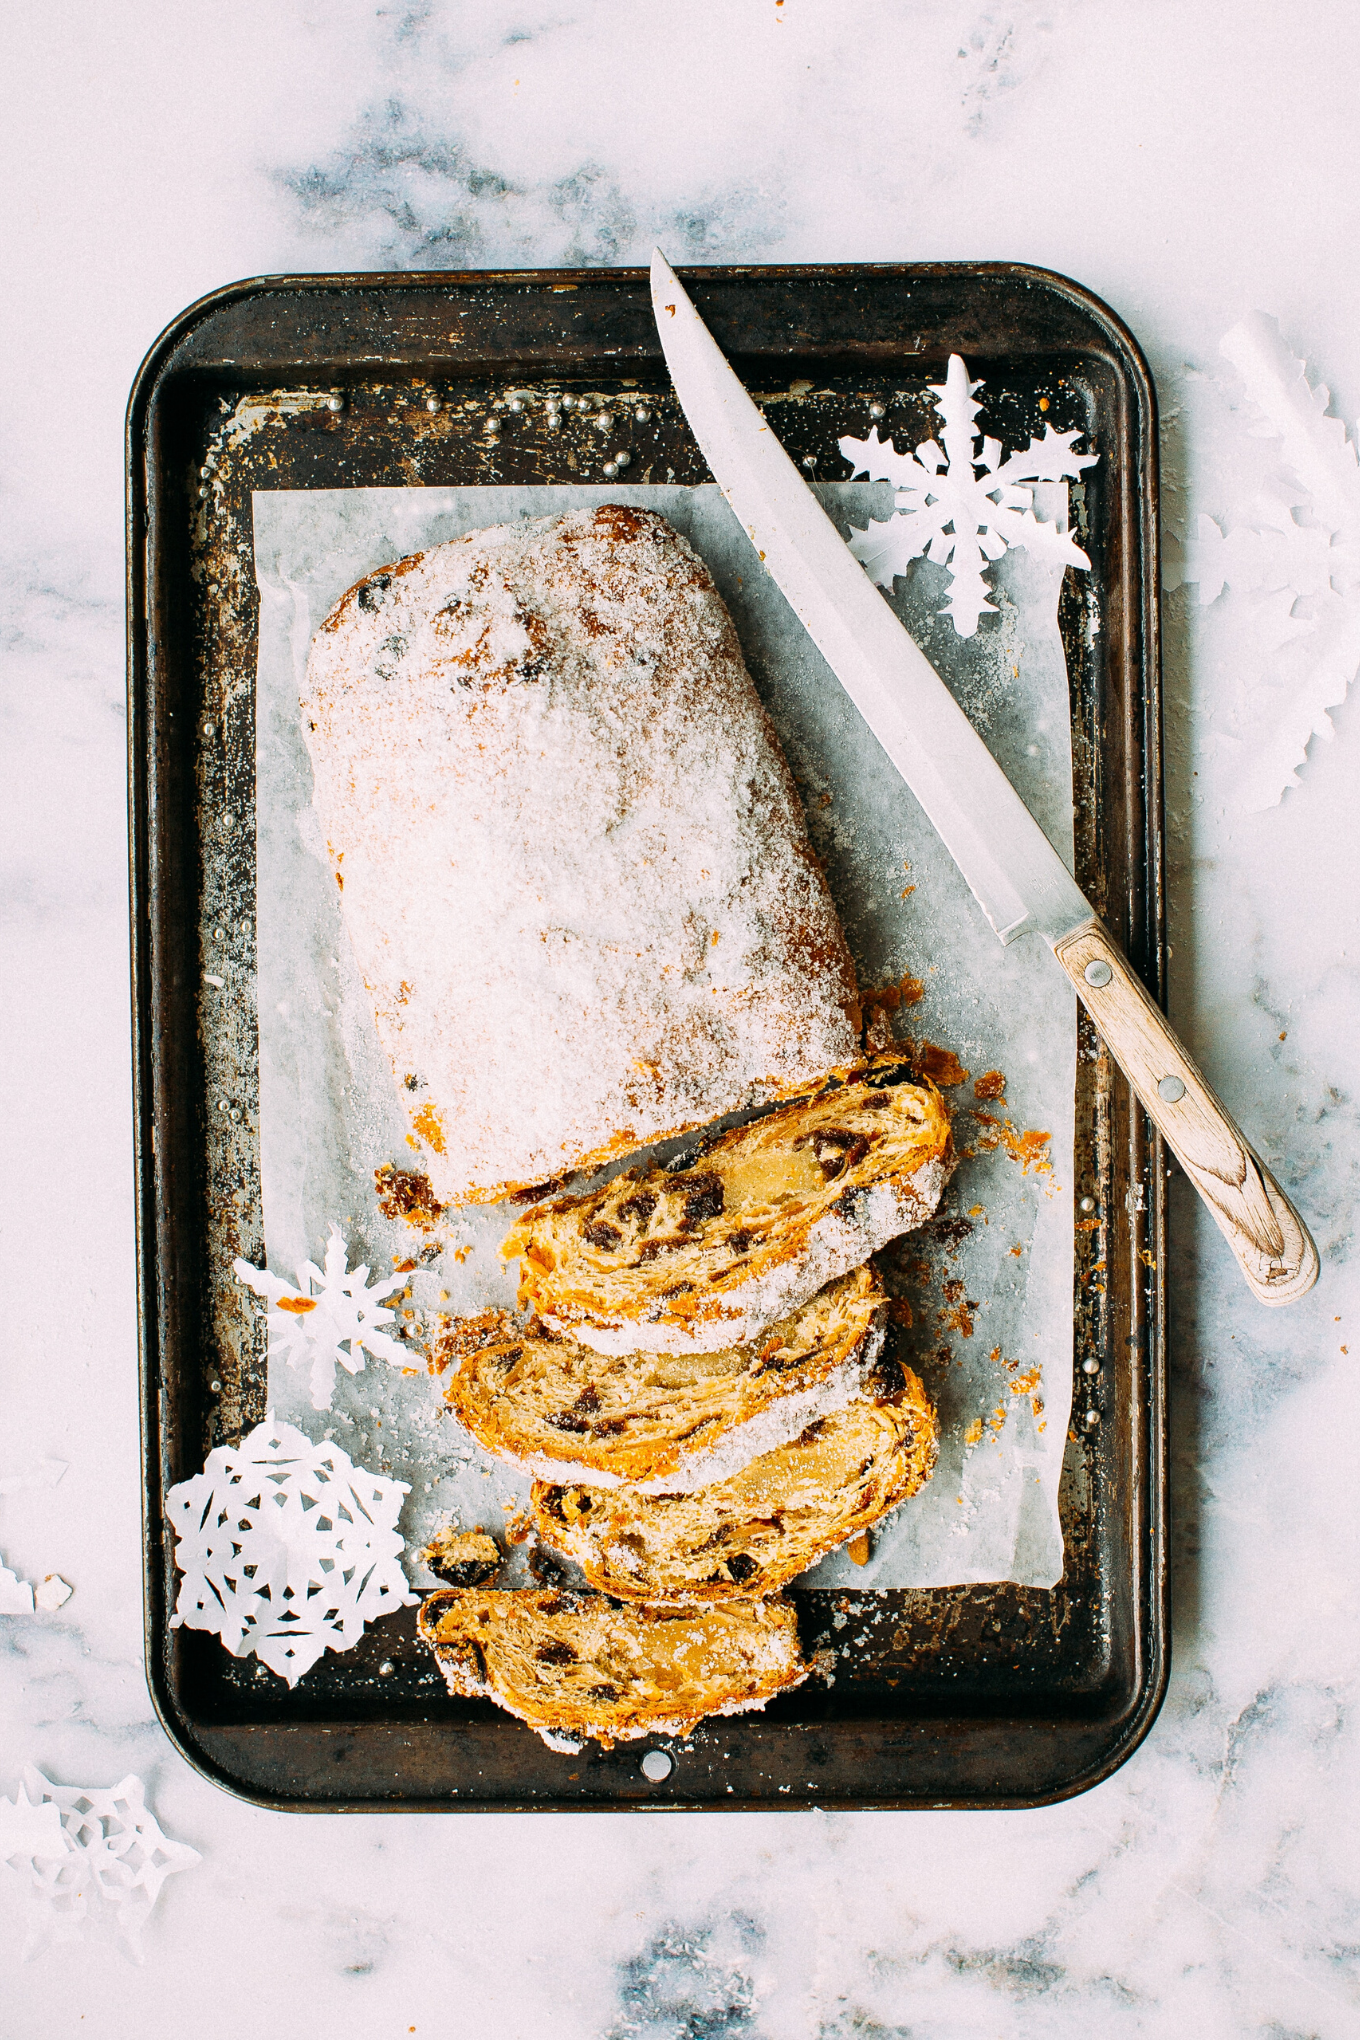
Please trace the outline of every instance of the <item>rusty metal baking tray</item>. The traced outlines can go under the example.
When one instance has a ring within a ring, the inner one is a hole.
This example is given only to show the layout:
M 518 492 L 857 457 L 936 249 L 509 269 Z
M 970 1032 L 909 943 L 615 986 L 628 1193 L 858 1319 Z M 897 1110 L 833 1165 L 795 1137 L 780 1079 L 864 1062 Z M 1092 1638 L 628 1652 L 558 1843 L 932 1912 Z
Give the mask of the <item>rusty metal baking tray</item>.
M 1130 1755 L 1155 1717 L 1167 1675 L 1163 1164 L 1153 1131 L 1083 1020 L 1077 1064 L 1077 1189 L 1099 1221 L 1078 1230 L 1074 1306 L 1077 1382 L 1062 1499 L 1068 1568 L 1053 1591 L 998 1585 L 879 1593 L 858 1654 L 829 1689 L 814 1681 L 756 1715 L 708 1722 L 679 1747 L 667 1781 L 646 1780 L 638 1742 L 566 1761 L 488 1703 L 451 1701 L 403 1610 L 289 1692 L 203 1635 L 169 1628 L 175 1585 L 164 1492 L 265 1412 L 265 1358 L 229 1273 L 233 1254 L 260 1258 L 256 1041 L 248 949 L 253 905 L 256 597 L 251 546 L 252 489 L 574 481 L 580 435 L 549 431 L 541 402 L 501 442 L 466 428 L 500 394 L 581 388 L 626 400 L 635 465 L 686 483 L 711 479 L 665 380 L 641 270 L 265 278 L 231 286 L 187 310 L 154 345 L 131 393 L 127 433 L 132 906 L 148 1674 L 162 1722 L 189 1760 L 222 1785 L 269 1806 L 303 1809 L 1022 1806 L 1050 1802 L 1097 1782 Z M 951 349 L 988 378 L 989 410 L 1022 445 L 1047 390 L 1046 423 L 1082 430 L 1103 458 L 1086 480 L 1087 539 L 1105 623 L 1093 636 L 1069 574 L 1060 616 L 1070 669 L 1078 878 L 1158 998 L 1164 985 L 1154 388 L 1138 345 L 1102 303 L 1063 278 L 1013 264 L 700 269 L 686 279 L 703 317 L 752 387 L 793 455 L 836 477 L 838 435 L 863 426 L 875 397 L 925 409 Z M 206 933 L 226 926 L 243 991 L 225 1023 L 200 1004 Z M 798 1593 L 807 1644 L 830 1632 L 834 1593 Z M 238 1116 L 208 1113 L 224 1090 Z M 224 849 L 222 812 L 240 818 Z

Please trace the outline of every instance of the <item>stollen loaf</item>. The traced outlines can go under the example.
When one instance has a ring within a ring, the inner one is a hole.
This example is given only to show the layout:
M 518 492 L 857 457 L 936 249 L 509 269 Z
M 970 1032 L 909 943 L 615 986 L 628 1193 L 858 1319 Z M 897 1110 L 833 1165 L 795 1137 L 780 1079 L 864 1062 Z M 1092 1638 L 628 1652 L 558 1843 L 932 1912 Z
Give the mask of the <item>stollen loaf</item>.
M 683 538 L 653 512 L 611 505 L 474 532 L 371 573 L 347 592 L 318 630 L 309 657 L 301 718 L 342 914 L 404 1110 L 439 1204 L 499 1201 L 745 1107 L 790 1096 L 854 1055 L 858 1012 L 853 964 L 804 824 L 799 798 L 711 575 Z

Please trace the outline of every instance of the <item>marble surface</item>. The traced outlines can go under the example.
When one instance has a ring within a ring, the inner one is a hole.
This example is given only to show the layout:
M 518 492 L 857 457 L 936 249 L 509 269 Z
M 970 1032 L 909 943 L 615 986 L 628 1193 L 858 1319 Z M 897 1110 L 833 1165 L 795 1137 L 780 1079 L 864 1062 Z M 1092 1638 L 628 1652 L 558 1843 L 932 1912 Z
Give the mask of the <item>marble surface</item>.
M 71 1462 L 60 1487 L 0 1498 L 0 1551 L 25 1576 L 60 1570 L 77 1590 L 58 1615 L 0 1618 L 0 1791 L 28 1760 L 68 1783 L 142 1774 L 164 1827 L 204 1855 L 160 1900 L 140 1971 L 96 1945 L 20 1968 L 21 1912 L 2 1872 L 3 2030 L 29 2040 L 259 2034 L 582 2036 L 894 2036 L 1350 2036 L 1360 2023 L 1357 1509 L 1347 1418 L 1359 1353 L 1354 1262 L 1360 702 L 1351 701 L 1277 810 L 1244 815 L 1213 722 L 1228 686 L 1183 590 L 1166 604 L 1173 1017 L 1314 1224 L 1325 1272 L 1311 1299 L 1279 1315 L 1255 1307 L 1183 1183 L 1174 1190 L 1175 1666 L 1165 1710 L 1146 1744 L 1110 1782 L 1067 1805 L 1027 1814 L 305 1819 L 255 1811 L 190 1772 L 156 1725 L 142 1676 L 123 810 L 121 415 L 142 350 L 185 303 L 237 275 L 290 269 L 639 260 L 659 236 L 677 261 L 1014 257 L 1075 275 L 1123 313 L 1150 354 L 1164 403 L 1169 520 L 1219 508 L 1244 426 L 1228 404 L 1187 404 L 1228 325 L 1255 305 L 1274 313 L 1352 421 L 1360 411 L 1360 283 L 1352 116 L 1360 21 L 1344 0 L 1317 0 L 1296 23 L 1267 0 L 1050 0 L 1050 4 L 697 0 L 663 13 L 601 0 L 212 5 L 73 3 L 6 21 L 4 374 L 0 377 L 0 619 L 4 656 L 0 885 L 5 993 L 0 1013 L 1 1476 L 49 1453 Z

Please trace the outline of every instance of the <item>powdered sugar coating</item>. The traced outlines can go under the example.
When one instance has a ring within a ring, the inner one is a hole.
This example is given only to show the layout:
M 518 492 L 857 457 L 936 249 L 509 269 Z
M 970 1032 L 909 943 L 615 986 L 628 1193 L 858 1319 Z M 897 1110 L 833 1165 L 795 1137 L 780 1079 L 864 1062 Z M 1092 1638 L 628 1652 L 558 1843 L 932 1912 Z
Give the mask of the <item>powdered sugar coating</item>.
M 303 724 L 348 932 L 374 1005 L 377 1028 L 441 1202 L 488 1201 L 762 1101 L 794 1093 L 855 1053 L 853 966 L 807 835 L 796 791 L 709 573 L 680 535 L 653 513 L 610 506 L 475 533 L 370 576 L 347 593 L 317 634 L 309 662 Z

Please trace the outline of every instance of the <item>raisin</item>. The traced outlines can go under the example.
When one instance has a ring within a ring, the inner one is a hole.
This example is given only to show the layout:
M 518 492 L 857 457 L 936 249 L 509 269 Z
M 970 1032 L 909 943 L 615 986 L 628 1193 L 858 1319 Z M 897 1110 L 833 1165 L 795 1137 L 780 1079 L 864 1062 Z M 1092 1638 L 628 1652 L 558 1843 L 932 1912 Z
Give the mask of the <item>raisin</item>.
M 877 1091 L 874 1095 L 862 1101 L 859 1106 L 860 1110 L 878 1111 L 888 1109 L 891 1102 L 883 1091 Z
M 570 1409 L 549 1417 L 545 1420 L 555 1428 L 577 1434 L 585 1433 L 592 1429 L 591 1418 L 600 1407 L 600 1396 L 594 1384 L 588 1384 L 578 1397 Z
M 578 1662 L 578 1655 L 570 1645 L 563 1641 L 552 1641 L 540 1647 L 536 1653 L 537 1661 L 546 1665 L 562 1666 Z
M 742 1255 L 746 1254 L 755 1242 L 755 1235 L 744 1228 L 739 1228 L 726 1236 L 726 1243 L 735 1254 Z
M 447 1564 L 429 1562 L 429 1569 L 449 1586 L 462 1589 L 481 1586 L 494 1577 L 499 1569 L 499 1564 L 483 1560 L 469 1559 L 457 1563 Z
M 690 1229 L 721 1213 L 724 1207 L 724 1187 L 721 1177 L 712 1171 L 694 1178 L 686 1193 L 683 1214 L 679 1222 L 682 1228 Z
M 757 1569 L 756 1561 L 746 1553 L 738 1553 L 729 1557 L 726 1562 L 729 1575 L 736 1582 L 743 1583 L 754 1575 Z
M 593 1246 L 602 1251 L 613 1251 L 621 1244 L 622 1234 L 617 1228 L 603 1220 L 595 1220 L 584 1226 L 584 1236 Z
M 637 1219 L 639 1226 L 646 1223 L 655 1209 L 658 1201 L 654 1193 L 643 1191 L 631 1196 L 617 1207 L 617 1216 L 627 1219 Z
M 639 1262 L 651 1262 L 664 1253 L 673 1252 L 688 1245 L 688 1241 L 682 1237 L 654 1237 L 643 1241 L 639 1249 Z
M 601 1683 L 589 1688 L 588 1693 L 590 1698 L 606 1702 L 616 1702 L 620 1697 L 620 1690 L 617 1686 L 607 1683 Z
M 357 602 L 360 609 L 371 613 L 381 608 L 381 595 L 391 584 L 391 574 L 379 573 L 363 583 L 359 588 L 357 594 Z
M 914 1071 L 909 1064 L 904 1063 L 870 1071 L 862 1080 L 866 1087 L 876 1091 L 914 1081 Z
M 682 1282 L 661 1292 L 663 1300 L 673 1298 L 691 1292 L 694 1286 L 691 1282 Z
M 855 1167 L 869 1152 L 870 1142 L 866 1137 L 846 1129 L 833 1127 L 819 1129 L 805 1137 L 812 1145 L 825 1180 L 832 1181 L 849 1169 Z
M 508 1201 L 515 1205 L 528 1205 L 538 1202 L 559 1190 L 562 1186 L 564 1178 L 553 1178 L 511 1193 Z

